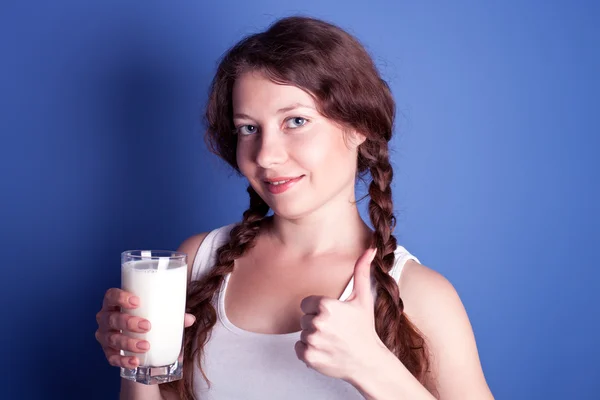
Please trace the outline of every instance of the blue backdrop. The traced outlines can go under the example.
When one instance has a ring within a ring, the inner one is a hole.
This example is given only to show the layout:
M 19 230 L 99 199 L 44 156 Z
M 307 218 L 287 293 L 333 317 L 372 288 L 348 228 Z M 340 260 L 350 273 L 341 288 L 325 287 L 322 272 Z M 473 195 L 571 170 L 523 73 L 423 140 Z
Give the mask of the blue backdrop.
M 0 8 L 0 113 L 2 189 L 0 215 L 3 276 L 1 292 L 3 357 L 0 391 L 1 399 L 116 399 L 119 383 L 118 370 L 108 365 L 94 337 L 96 315 L 106 288 L 120 285 L 119 252 L 133 248 L 175 248 L 188 236 L 238 220 L 247 204 L 244 183 L 204 148 L 200 118 L 208 84 L 220 55 L 243 35 L 262 29 L 279 17 L 299 13 L 329 19 L 358 36 L 368 48 L 395 93 L 399 115 L 393 155 L 396 177 L 394 191 L 399 240 L 426 264 L 447 276 L 458 290 L 470 315 L 488 382 L 497 399 L 600 399 L 598 296 L 600 280 L 595 251 L 600 238 L 598 137 L 600 8 L 594 1 L 415 2 L 401 1 L 343 1 L 222 0 L 218 2 L 122 2 L 116 1 L 4 2 Z

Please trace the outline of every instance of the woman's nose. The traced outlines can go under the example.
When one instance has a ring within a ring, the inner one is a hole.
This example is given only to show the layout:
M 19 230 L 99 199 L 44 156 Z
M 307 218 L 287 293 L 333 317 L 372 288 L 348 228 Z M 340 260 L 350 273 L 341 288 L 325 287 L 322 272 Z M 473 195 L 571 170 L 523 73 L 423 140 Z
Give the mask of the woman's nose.
M 283 163 L 287 160 L 287 152 L 284 141 L 283 132 L 274 131 L 267 132 L 263 131 L 257 145 L 256 152 L 256 163 L 262 168 L 267 169 Z

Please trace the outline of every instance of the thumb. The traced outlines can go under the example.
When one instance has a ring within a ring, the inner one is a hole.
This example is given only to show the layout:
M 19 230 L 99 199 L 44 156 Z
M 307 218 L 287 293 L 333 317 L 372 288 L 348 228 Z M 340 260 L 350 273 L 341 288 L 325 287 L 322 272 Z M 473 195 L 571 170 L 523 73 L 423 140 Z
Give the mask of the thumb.
M 369 248 L 359 258 L 356 263 L 354 271 L 354 282 L 353 291 L 351 297 L 352 300 L 356 299 L 361 302 L 365 302 L 367 304 L 371 304 L 373 301 L 371 287 L 371 264 L 376 255 L 377 249 Z

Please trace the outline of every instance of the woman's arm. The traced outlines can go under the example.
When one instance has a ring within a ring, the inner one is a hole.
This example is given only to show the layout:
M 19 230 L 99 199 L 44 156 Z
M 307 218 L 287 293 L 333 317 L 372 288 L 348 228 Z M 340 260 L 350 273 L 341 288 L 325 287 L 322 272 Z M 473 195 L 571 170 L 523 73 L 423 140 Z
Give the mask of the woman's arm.
M 413 261 L 409 261 L 404 268 L 400 282 L 400 292 L 405 305 L 405 313 L 425 337 L 431 356 L 431 372 L 427 381 L 432 383 L 428 390 L 415 379 L 395 356 L 385 348 L 351 379 L 351 383 L 368 399 L 435 399 L 429 391 L 434 393 L 442 400 L 486 400 L 494 398 L 486 382 L 480 362 L 473 332 L 465 309 L 456 291 L 449 281 L 440 274 Z
M 487 384 L 480 361 L 474 334 L 467 313 L 459 296 L 452 284 L 441 274 L 414 261 L 408 261 L 400 279 L 400 292 L 405 300 L 407 316 L 426 337 L 431 356 L 431 370 L 430 379 L 435 385 L 435 389 L 442 400 L 468 399 L 486 400 L 494 398 Z
M 366 400 L 435 400 L 435 398 L 408 370 L 395 355 L 386 348 L 382 347 L 381 352 L 373 355 L 369 362 L 362 371 L 357 371 L 357 373 L 349 382 L 363 395 Z
M 159 385 L 148 385 L 131 381 L 125 379 L 121 379 L 121 385 L 120 400 L 168 400 L 168 398 L 162 396 L 159 389 Z

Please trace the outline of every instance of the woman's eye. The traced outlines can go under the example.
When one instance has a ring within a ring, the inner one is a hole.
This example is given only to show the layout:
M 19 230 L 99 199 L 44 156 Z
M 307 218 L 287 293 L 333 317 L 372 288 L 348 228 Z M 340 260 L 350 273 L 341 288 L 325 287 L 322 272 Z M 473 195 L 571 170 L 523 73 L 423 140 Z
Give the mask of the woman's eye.
M 286 127 L 291 128 L 296 128 L 300 127 L 304 125 L 308 122 L 308 120 L 302 117 L 294 117 L 287 120 L 286 121 Z
M 250 135 L 256 133 L 257 129 L 257 127 L 252 125 L 244 125 L 237 128 L 237 132 L 242 135 Z

